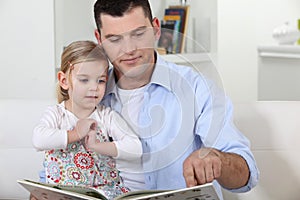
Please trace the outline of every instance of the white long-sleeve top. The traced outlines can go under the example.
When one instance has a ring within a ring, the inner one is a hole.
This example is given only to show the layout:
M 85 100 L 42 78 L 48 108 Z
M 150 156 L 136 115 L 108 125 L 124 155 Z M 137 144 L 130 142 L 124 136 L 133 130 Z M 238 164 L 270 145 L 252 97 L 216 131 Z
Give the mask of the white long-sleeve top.
M 114 158 L 116 161 L 116 166 L 125 183 L 127 179 L 132 180 L 131 176 L 138 172 L 142 172 L 141 154 L 142 156 L 142 146 L 138 137 L 119 114 L 108 107 L 100 106 L 88 117 L 96 120 L 109 137 L 111 137 L 116 146 L 118 154 Z M 39 122 L 34 129 L 32 141 L 35 148 L 40 151 L 43 150 L 59 149 L 67 147 L 68 135 L 67 131 L 73 129 L 79 119 L 72 113 L 65 109 L 65 105 L 63 101 L 62 103 L 48 107 L 43 114 Z

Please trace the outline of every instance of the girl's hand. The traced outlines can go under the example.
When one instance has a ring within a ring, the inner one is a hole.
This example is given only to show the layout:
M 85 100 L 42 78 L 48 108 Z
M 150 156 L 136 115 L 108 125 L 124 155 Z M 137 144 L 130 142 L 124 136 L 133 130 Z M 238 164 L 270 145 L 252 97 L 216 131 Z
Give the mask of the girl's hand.
M 85 138 L 83 137 L 87 136 L 90 131 L 95 131 L 97 126 L 97 122 L 93 119 L 79 119 L 77 123 L 74 129 L 75 129 L 77 134 L 79 138 L 80 139 Z
M 97 136 L 96 138 L 97 133 L 96 130 L 93 130 L 91 129 L 88 134 L 86 138 L 85 136 L 85 145 L 88 151 L 94 151 L 94 149 L 98 142 L 99 144 L 99 141 L 97 141 Z

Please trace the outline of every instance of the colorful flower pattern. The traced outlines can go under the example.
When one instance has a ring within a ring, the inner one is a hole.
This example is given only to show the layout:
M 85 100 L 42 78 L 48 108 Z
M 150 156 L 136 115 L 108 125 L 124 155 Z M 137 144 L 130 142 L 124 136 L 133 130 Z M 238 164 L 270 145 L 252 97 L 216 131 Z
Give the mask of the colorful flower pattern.
M 101 189 L 104 189 L 108 196 L 114 197 L 129 191 L 129 189 L 123 186 L 122 180 L 119 175 L 119 172 L 116 168 L 115 160 L 112 158 L 107 156 L 99 155 L 93 152 L 88 152 L 86 150 L 81 142 L 74 142 L 76 143 L 69 144 L 66 149 L 50 150 L 45 152 L 45 159 L 44 163 L 46 174 L 46 179 L 48 183 L 68 185 L 77 185 L 90 186 Z M 97 139 L 100 142 L 108 141 L 108 137 L 103 130 L 102 131 L 98 126 Z

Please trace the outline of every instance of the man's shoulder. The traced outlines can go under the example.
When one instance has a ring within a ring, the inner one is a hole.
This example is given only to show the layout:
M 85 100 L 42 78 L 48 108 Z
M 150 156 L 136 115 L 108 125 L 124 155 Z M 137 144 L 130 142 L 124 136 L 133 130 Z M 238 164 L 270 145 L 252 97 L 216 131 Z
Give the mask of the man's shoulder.
M 194 66 L 190 66 L 169 61 L 165 59 L 161 56 L 158 56 L 157 64 L 160 66 L 167 67 L 169 70 L 180 73 L 182 75 L 199 75 L 201 74 L 200 71 L 196 70 L 196 67 Z

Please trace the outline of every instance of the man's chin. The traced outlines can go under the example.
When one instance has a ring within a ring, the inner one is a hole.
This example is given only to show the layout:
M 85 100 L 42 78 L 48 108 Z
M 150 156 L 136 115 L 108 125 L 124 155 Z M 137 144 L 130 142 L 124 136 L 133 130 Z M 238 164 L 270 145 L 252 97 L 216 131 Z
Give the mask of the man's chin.
M 144 67 L 138 66 L 139 67 L 134 67 L 128 70 L 124 73 L 123 74 L 125 77 L 132 78 L 144 76 L 147 71 L 146 69 L 148 68 Z

